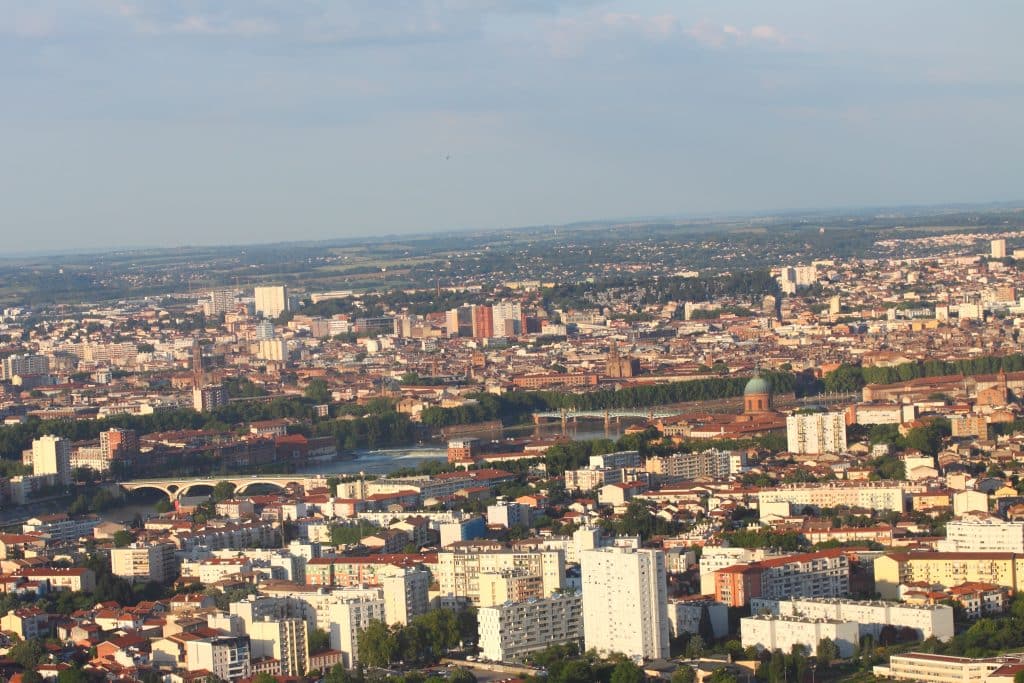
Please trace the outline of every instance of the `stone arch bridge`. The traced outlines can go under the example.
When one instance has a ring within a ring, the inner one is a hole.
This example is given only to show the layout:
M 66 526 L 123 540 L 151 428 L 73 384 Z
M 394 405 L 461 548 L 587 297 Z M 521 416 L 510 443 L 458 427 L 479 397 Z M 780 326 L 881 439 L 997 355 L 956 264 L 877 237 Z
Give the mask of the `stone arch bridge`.
M 316 486 L 326 486 L 326 478 L 322 477 L 307 478 L 301 475 L 257 475 L 245 476 L 230 475 L 215 477 L 142 479 L 116 483 L 119 488 L 128 492 L 147 488 L 160 491 L 173 502 L 188 494 L 194 487 L 207 487 L 212 488 L 223 480 L 234 485 L 236 493 L 244 493 L 251 487 L 257 485 L 270 485 L 282 490 L 290 486 L 301 486 L 306 489 Z

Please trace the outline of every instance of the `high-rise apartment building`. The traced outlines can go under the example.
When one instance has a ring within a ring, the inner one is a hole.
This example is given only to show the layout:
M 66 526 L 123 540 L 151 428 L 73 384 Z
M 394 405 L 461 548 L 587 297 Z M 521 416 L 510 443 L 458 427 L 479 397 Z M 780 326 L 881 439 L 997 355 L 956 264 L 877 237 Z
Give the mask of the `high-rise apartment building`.
M 225 314 L 234 310 L 236 302 L 236 296 L 234 291 L 229 289 L 211 290 L 208 300 L 203 302 L 204 313 L 208 316 L 213 317 Z
M 280 662 L 281 676 L 302 676 L 308 667 L 307 622 L 301 618 L 268 619 L 255 621 L 247 629 L 251 641 L 253 658 L 272 657 Z
M 385 621 L 389 624 L 408 624 L 411 619 L 428 611 L 429 597 L 430 573 L 422 569 L 404 569 L 382 576 L 381 583 L 385 605 Z
M 34 440 L 32 444 L 32 453 L 33 475 L 57 475 L 58 480 L 64 485 L 71 484 L 71 469 L 70 465 L 72 446 L 72 442 L 64 437 L 47 435 Z
M 494 336 L 494 329 L 493 310 L 491 306 L 487 305 L 476 305 L 472 307 L 472 314 L 473 326 L 472 337 L 479 339 L 486 339 Z
M 100 448 L 103 459 L 108 461 L 119 457 L 129 457 L 139 452 L 139 440 L 135 431 L 130 429 L 113 428 L 100 433 Z
M 266 318 L 277 318 L 283 313 L 289 310 L 288 295 L 288 291 L 286 286 L 259 286 L 254 288 L 255 312 Z
M 553 551 L 523 552 L 508 550 L 489 552 L 475 552 L 459 550 L 454 552 L 442 552 L 438 554 L 438 563 L 435 572 L 442 596 L 468 597 L 474 604 L 506 601 L 510 593 L 517 599 L 540 598 L 549 596 L 563 587 L 565 578 L 565 565 L 564 554 L 561 550 Z
M 193 388 L 193 409 L 199 412 L 207 412 L 222 406 L 227 405 L 229 399 L 227 391 L 223 385 L 217 384 Z
M 806 414 L 792 414 L 787 417 L 787 437 L 788 451 L 792 453 L 810 454 L 839 453 L 847 449 L 845 418 L 843 412 L 819 412 Z
M 463 306 L 446 311 L 446 324 L 445 326 L 448 337 L 470 337 L 474 336 L 474 307 L 468 306 Z
M 522 308 L 520 304 L 516 302 L 503 302 L 492 305 L 493 336 L 498 337 L 504 337 L 515 336 L 523 333 L 522 322 Z
M 1006 258 L 1007 254 L 1006 239 L 995 239 L 991 241 L 991 257 L 999 259 Z
M 609 547 L 581 552 L 582 595 L 585 647 L 605 654 L 618 652 L 635 659 L 656 659 L 669 657 L 669 624 L 667 612 L 667 587 L 664 554 L 658 550 Z
M 363 597 L 336 602 L 330 605 L 329 610 L 331 649 L 338 651 L 342 654 L 342 664 L 347 668 L 354 668 L 358 661 L 358 645 L 361 632 L 369 626 L 372 621 L 386 621 L 386 608 L 385 601 L 379 598 Z

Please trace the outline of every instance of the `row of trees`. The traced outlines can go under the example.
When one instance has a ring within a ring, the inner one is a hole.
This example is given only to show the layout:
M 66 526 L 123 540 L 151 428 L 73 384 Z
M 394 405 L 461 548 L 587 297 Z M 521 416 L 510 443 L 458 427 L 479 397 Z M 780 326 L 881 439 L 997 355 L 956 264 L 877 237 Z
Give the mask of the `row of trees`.
M 475 610 L 456 611 L 444 609 L 436 609 L 414 618 L 405 626 L 399 625 L 389 626 L 380 621 L 371 622 L 369 626 L 361 632 L 358 642 L 358 660 L 370 667 L 390 667 L 393 662 L 401 661 L 410 666 L 421 666 L 433 664 L 448 650 L 458 647 L 464 639 L 475 638 L 477 627 Z
M 491 394 L 472 395 L 477 403 L 455 408 L 428 408 L 422 412 L 423 425 L 433 428 L 499 419 L 507 423 L 519 422 L 534 412 L 568 409 L 583 410 L 630 409 L 650 407 L 684 402 L 716 400 L 741 396 L 749 377 L 719 377 L 626 388 L 617 390 L 601 390 L 582 393 L 572 393 L 557 391 L 512 392 L 498 396 Z M 792 373 L 770 373 L 765 376 L 771 383 L 775 393 L 786 393 L 794 390 L 795 378 Z
M 832 392 L 845 392 L 858 391 L 867 384 L 888 384 L 920 378 L 955 375 L 968 375 L 991 374 L 1001 371 L 1010 372 L 1024 371 L 1024 354 L 1013 354 L 1006 356 L 989 356 L 951 361 L 932 360 L 910 362 L 891 367 L 863 367 L 849 364 L 845 364 L 825 375 L 824 384 L 826 390 Z

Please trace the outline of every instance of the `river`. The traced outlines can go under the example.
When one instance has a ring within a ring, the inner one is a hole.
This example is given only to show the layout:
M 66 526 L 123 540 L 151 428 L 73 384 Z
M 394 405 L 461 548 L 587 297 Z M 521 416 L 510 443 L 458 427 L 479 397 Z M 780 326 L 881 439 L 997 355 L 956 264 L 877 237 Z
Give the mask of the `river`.
M 421 445 L 400 448 L 378 449 L 358 449 L 347 453 L 351 458 L 311 462 L 297 469 L 298 474 L 344 475 L 349 474 L 384 475 L 400 469 L 417 467 L 422 463 L 446 460 L 446 449 L 442 443 L 429 443 Z M 618 439 L 629 425 L 637 421 L 611 422 L 606 430 L 601 420 L 583 420 L 567 423 L 564 431 L 559 421 L 535 425 L 521 425 L 498 430 L 464 434 L 495 443 L 522 439 L 546 440 L 565 435 L 575 440 Z M 144 490 L 132 494 L 125 504 L 108 509 L 99 515 L 105 520 L 121 522 L 130 521 L 137 516 L 144 518 L 154 513 L 154 506 L 163 497 L 155 490 Z M 34 516 L 59 512 L 66 509 L 66 501 L 40 501 L 0 512 L 0 525 L 12 524 Z

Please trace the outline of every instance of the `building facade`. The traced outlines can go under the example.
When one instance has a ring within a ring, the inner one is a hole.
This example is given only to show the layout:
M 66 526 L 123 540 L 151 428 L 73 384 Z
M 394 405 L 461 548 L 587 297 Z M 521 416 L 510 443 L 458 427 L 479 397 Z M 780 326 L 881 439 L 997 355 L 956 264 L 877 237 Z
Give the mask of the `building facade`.
M 669 622 L 667 614 L 667 588 L 664 554 L 657 550 L 610 547 L 581 552 L 581 562 L 585 647 L 605 654 L 619 652 L 631 658 L 645 660 L 669 657 Z

